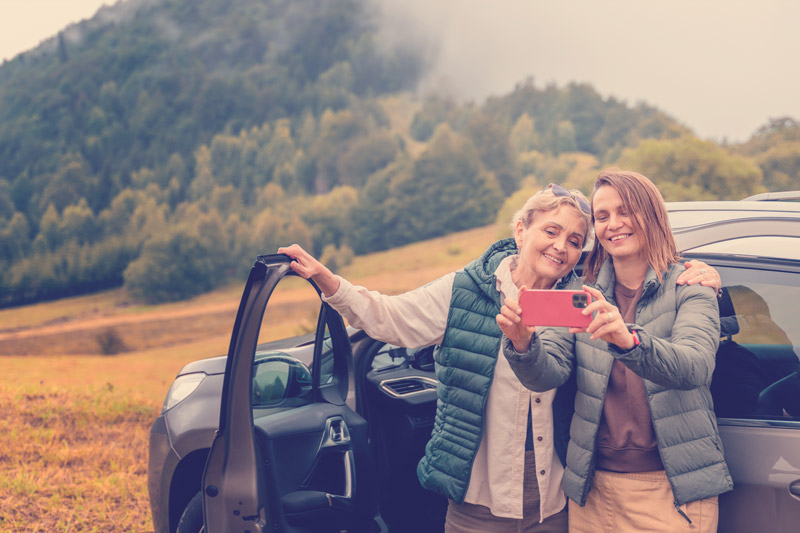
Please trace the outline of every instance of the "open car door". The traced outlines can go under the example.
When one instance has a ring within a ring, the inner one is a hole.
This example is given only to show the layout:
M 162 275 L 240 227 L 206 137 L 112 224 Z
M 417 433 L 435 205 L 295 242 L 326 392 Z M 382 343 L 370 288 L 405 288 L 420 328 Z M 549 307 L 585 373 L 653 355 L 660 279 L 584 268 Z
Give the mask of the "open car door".
M 320 302 L 316 286 L 296 276 L 289 266 L 291 259 L 284 255 L 259 256 L 249 275 L 239 307 L 229 350 L 221 402 L 219 427 L 210 450 L 202 481 L 205 533 L 242 532 L 276 532 L 375 531 L 380 529 L 374 519 L 377 505 L 366 421 L 351 409 L 349 396 L 352 355 L 349 339 L 341 317 L 326 304 Z M 271 327 L 277 327 L 274 337 L 285 337 L 286 327 L 305 327 L 305 333 L 290 339 L 263 343 Z M 288 286 L 287 292 L 274 291 L 279 284 Z

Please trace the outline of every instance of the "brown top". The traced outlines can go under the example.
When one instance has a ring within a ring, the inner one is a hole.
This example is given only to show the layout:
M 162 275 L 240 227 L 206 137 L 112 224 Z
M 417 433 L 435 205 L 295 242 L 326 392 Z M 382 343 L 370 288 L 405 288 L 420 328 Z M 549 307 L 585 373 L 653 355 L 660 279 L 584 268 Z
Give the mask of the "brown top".
M 597 442 L 596 464 L 598 469 L 619 472 L 639 472 L 664 470 L 657 445 L 643 379 L 634 373 L 618 360 L 614 360 L 603 406 L 603 414 L 598 431 Z M 615 289 L 615 297 L 621 314 L 625 323 L 633 323 L 635 319 L 635 307 L 642 294 L 642 286 L 632 291 L 617 282 Z

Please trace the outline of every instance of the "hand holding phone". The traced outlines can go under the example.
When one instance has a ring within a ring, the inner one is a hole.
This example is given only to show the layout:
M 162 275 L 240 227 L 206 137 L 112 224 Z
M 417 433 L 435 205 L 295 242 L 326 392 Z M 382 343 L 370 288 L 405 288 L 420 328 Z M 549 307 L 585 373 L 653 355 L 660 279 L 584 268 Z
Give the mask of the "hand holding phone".
M 585 328 L 590 324 L 593 318 L 591 314 L 583 315 L 581 311 L 592 302 L 592 297 L 588 292 L 580 290 L 539 290 L 529 289 L 521 292 L 519 296 L 519 303 L 522 310 L 522 322 L 529 326 L 551 326 Z

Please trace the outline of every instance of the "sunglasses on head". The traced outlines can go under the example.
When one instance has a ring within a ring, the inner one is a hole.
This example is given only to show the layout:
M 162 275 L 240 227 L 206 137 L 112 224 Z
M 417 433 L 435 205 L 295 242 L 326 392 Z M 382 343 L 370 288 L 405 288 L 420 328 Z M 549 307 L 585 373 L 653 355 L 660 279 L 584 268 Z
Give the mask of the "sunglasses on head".
M 554 195 L 561 197 L 569 197 L 575 200 L 581 210 L 585 213 L 591 215 L 591 207 L 587 201 L 580 197 L 575 195 L 565 188 L 559 185 L 551 183 L 545 188 L 552 191 Z

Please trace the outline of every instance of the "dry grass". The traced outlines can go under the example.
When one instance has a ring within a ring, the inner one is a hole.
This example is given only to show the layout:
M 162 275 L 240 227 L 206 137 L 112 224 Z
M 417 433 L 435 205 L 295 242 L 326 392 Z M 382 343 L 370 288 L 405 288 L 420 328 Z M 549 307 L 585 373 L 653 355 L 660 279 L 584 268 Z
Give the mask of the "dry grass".
M 148 429 L 159 408 L 156 404 L 135 399 L 109 386 L 103 389 L 72 390 L 56 389 L 44 390 L 38 387 L 2 388 L 0 394 L 0 525 L 1 531 L 152 531 L 145 485 Z
M 146 484 L 148 430 L 174 377 L 187 362 L 226 353 L 243 285 L 239 284 L 184 302 L 148 308 L 133 305 L 122 290 L 0 311 L 0 356 L 4 378 L 0 393 L 0 532 L 152 531 Z M 494 238 L 496 228 L 487 227 L 355 259 L 342 273 L 351 280 L 390 294 L 411 289 L 464 265 L 479 255 Z M 290 280 L 271 296 L 267 319 L 270 323 L 261 340 L 295 335 L 310 330 L 318 301 L 301 280 Z M 98 338 L 111 327 L 117 333 L 127 351 L 113 356 L 102 356 Z

